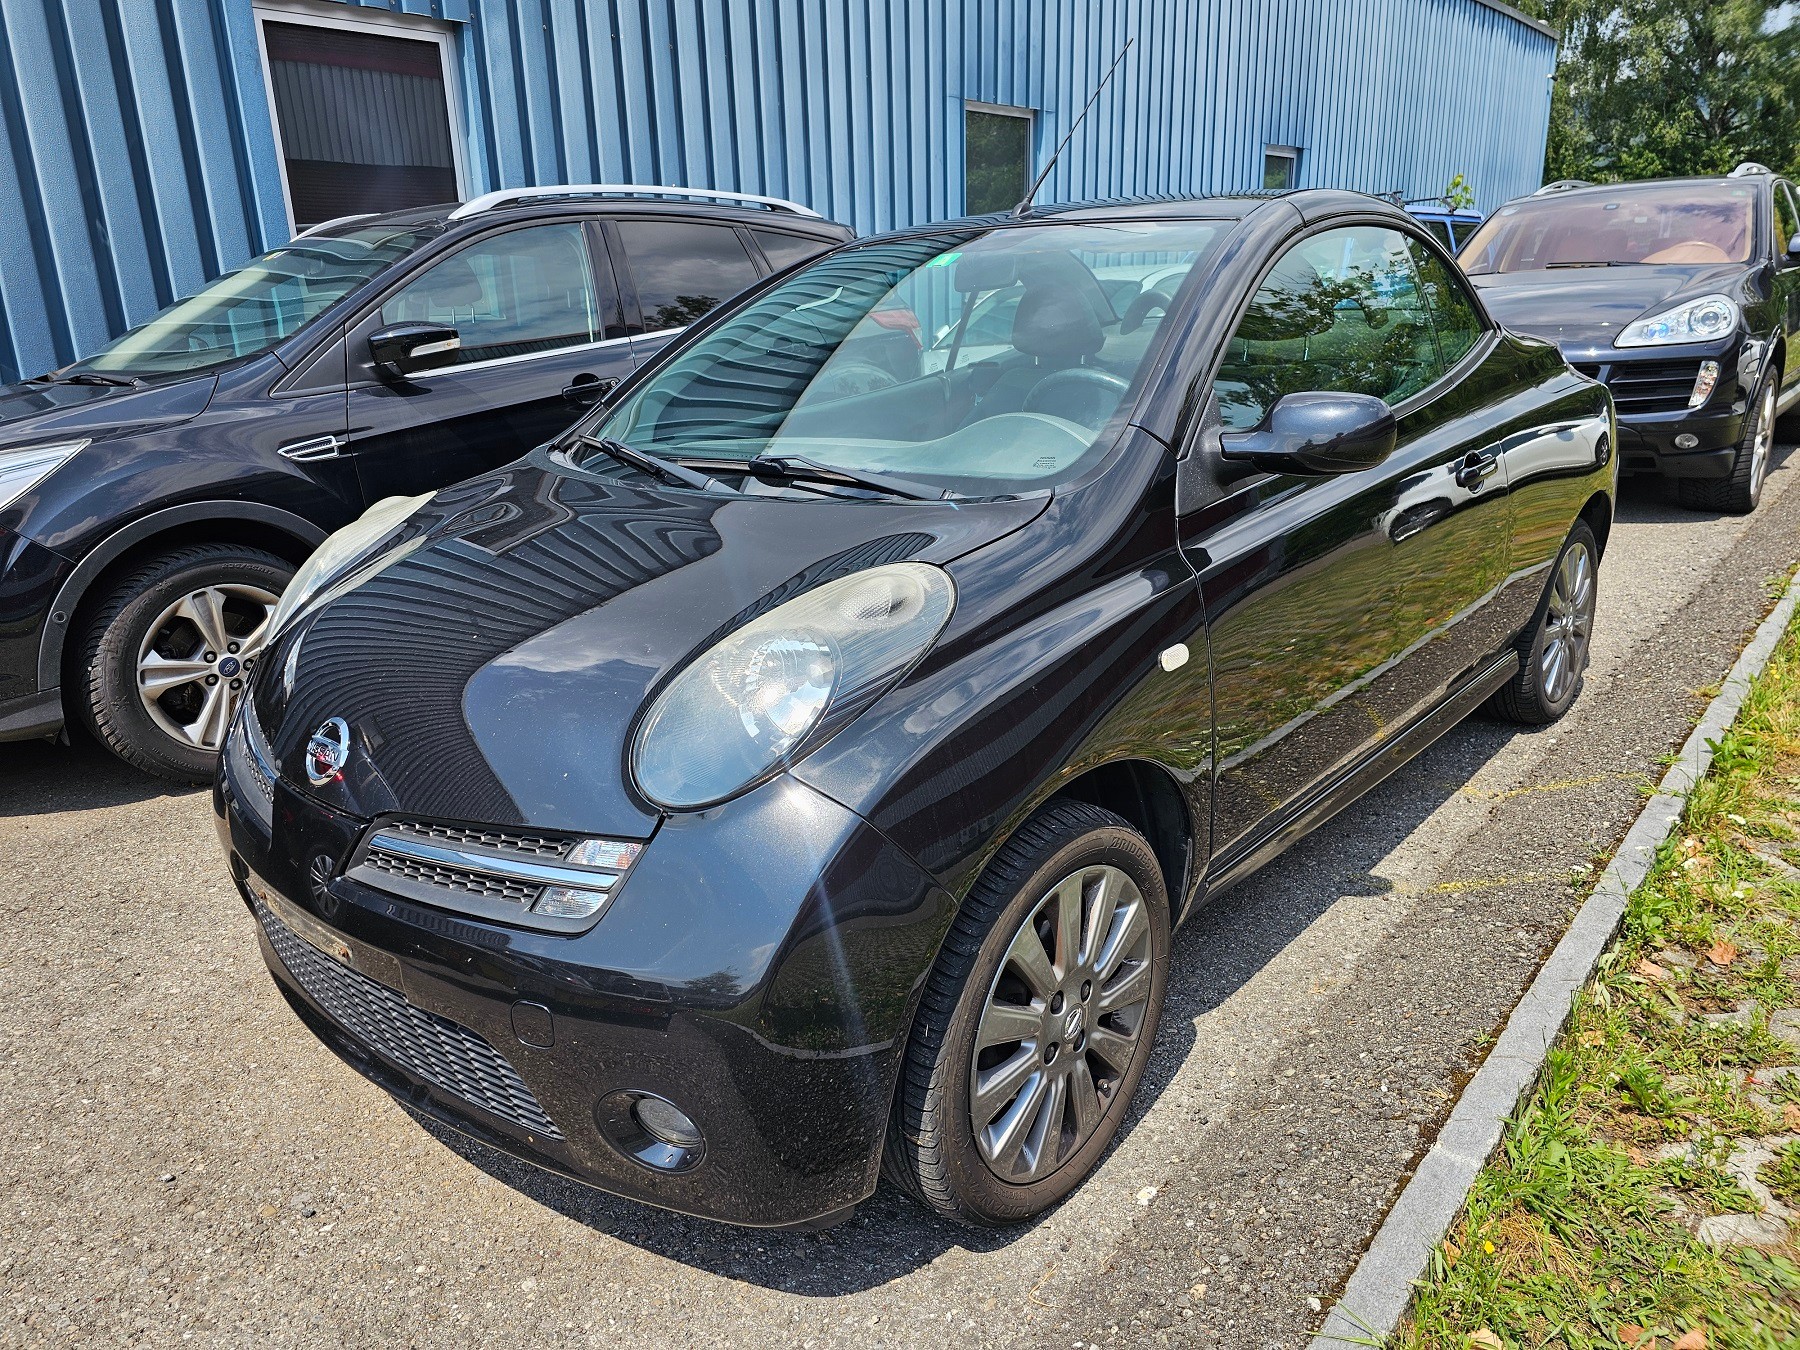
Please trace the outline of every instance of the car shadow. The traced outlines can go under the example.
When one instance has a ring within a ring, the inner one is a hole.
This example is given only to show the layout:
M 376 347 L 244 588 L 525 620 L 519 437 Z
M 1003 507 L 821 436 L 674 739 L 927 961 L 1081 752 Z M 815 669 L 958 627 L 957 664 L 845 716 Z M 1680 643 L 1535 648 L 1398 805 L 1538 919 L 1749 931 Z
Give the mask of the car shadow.
M 141 772 L 89 740 L 79 737 L 67 744 L 41 740 L 0 743 L 0 819 L 68 811 L 116 807 L 163 797 L 195 795 L 206 789 L 168 782 Z
M 1175 937 L 1172 974 L 1155 1049 L 1120 1136 L 1123 1141 L 1169 1086 L 1195 1049 L 1198 1022 L 1248 982 L 1342 897 L 1384 895 L 1394 887 L 1377 873 L 1382 861 L 1514 737 L 1538 733 L 1472 719 L 1458 727 L 1397 774 L 1239 886 L 1215 899 L 1188 920 Z M 417 1112 L 414 1119 L 451 1150 L 496 1180 L 589 1229 L 708 1273 L 795 1295 L 826 1296 L 859 1292 L 903 1278 L 951 1250 L 986 1253 L 1011 1245 L 1055 1214 L 1007 1230 L 975 1230 L 938 1220 L 885 1182 L 843 1225 L 820 1232 L 736 1229 L 622 1199 L 514 1159 Z

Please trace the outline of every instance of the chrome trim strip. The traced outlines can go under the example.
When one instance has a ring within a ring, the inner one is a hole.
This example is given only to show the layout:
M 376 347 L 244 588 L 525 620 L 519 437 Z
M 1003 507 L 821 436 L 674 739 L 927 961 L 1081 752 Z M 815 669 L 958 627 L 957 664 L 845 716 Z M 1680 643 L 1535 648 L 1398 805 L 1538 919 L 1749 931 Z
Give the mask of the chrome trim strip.
M 602 339 L 591 342 L 469 363 L 444 365 L 412 373 L 406 377 L 411 383 L 424 383 L 436 377 L 483 370 L 524 362 L 627 344 L 640 335 Z
M 296 462 L 315 462 L 339 457 L 345 442 L 337 435 L 327 435 L 294 442 L 278 447 L 278 453 Z
M 380 830 L 370 838 L 368 848 L 488 875 L 533 883 L 602 891 L 608 890 L 619 881 L 619 873 L 575 866 L 532 863 L 488 851 L 452 848 L 423 842 L 392 831 Z

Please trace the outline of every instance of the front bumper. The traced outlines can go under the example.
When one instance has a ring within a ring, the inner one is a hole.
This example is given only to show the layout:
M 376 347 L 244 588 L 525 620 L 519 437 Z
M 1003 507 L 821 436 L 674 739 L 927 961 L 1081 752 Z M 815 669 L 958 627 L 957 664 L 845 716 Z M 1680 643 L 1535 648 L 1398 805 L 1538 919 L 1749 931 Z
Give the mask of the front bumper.
M 370 823 L 339 815 L 274 778 L 266 813 L 241 799 L 259 788 L 233 782 L 229 749 L 214 800 L 233 875 L 258 921 L 262 952 L 281 988 L 311 1027 L 363 1073 L 418 1109 L 511 1154 L 619 1195 L 698 1216 L 752 1226 L 802 1225 L 853 1206 L 874 1190 L 893 1090 L 917 994 L 952 914 L 949 896 L 863 820 L 792 779 L 778 779 L 722 809 L 664 823 L 593 930 L 569 937 L 469 919 L 376 890 L 338 874 Z M 603 1129 L 601 1102 L 618 1091 L 649 1092 L 679 1105 L 705 1132 L 704 1156 L 688 1171 L 662 1172 L 629 1158 Z
M 1612 349 L 1564 352 L 1578 371 L 1605 384 L 1614 397 L 1622 472 L 1629 474 L 1654 474 L 1678 478 L 1723 478 L 1731 473 L 1744 432 L 1750 402 L 1754 395 L 1755 375 L 1736 350 L 1680 350 L 1645 348 L 1623 352 Z M 1697 408 L 1686 407 L 1701 361 L 1716 360 L 1721 369 L 1711 395 Z
M 39 661 L 47 625 L 51 622 L 54 597 L 73 570 L 73 564 L 45 547 L 8 531 L 0 530 L 0 741 L 27 739 L 55 733 L 64 724 L 59 691 L 54 684 L 43 686 L 39 680 Z

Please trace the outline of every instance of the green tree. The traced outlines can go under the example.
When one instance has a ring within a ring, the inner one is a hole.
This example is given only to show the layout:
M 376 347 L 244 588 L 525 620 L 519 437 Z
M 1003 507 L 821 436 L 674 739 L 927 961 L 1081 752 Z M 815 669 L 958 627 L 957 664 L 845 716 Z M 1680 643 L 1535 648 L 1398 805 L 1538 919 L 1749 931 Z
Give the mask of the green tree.
M 1518 0 L 1521 7 L 1559 30 L 1563 38 L 1552 101 L 1545 178 L 1585 178 L 1603 181 L 1724 172 L 1746 158 L 1786 171 L 1800 163 L 1800 11 L 1781 0 Z

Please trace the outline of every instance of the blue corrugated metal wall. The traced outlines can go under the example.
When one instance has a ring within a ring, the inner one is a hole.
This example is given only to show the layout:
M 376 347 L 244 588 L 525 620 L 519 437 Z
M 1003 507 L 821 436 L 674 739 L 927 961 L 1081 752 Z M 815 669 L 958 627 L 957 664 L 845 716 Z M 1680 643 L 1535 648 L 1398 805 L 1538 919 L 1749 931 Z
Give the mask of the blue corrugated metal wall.
M 1128 36 L 1133 48 L 1042 195 L 1047 200 L 1164 192 L 1218 192 L 1259 186 L 1265 143 L 1301 146 L 1300 183 L 1432 195 L 1461 171 L 1486 208 L 1539 182 L 1555 39 L 1485 0 L 332 0 L 312 13 L 407 15 L 435 22 L 455 35 L 470 192 L 527 183 L 598 180 L 685 183 L 791 196 L 867 232 L 962 211 L 962 105 L 967 99 L 1036 109 L 1039 155 L 1050 152 Z M 289 233 L 250 0 L 0 0 L 0 381 L 63 364 Z

